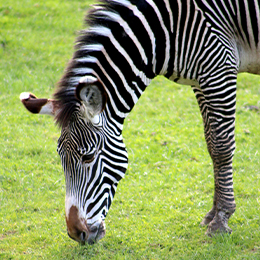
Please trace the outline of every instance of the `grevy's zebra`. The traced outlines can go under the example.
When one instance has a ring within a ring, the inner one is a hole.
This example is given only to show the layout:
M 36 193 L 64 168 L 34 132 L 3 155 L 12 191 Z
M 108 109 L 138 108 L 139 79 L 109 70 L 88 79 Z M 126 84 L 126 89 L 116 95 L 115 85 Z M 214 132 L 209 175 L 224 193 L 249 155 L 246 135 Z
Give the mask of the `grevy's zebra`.
M 90 28 L 82 32 L 78 40 L 75 53 L 64 75 L 59 84 L 53 100 L 37 99 L 33 94 L 23 93 L 20 99 L 31 112 L 38 113 L 53 114 L 62 129 L 58 144 L 58 148 L 66 178 L 66 219 L 69 236 L 78 241 L 92 243 L 102 238 L 105 234 L 104 220 L 111 204 L 119 181 L 124 175 L 128 164 L 127 155 L 121 134 L 124 120 L 152 79 L 159 74 L 179 83 L 192 85 L 201 111 L 205 128 L 205 135 L 209 152 L 214 163 L 215 190 L 213 206 L 201 223 L 208 224 L 208 234 L 218 231 L 232 232 L 228 225 L 228 219 L 235 210 L 232 173 L 232 160 L 235 148 L 234 130 L 235 126 L 236 82 L 238 72 L 249 72 L 259 74 L 260 70 L 259 23 L 259 2 L 255 0 L 227 0 L 223 1 L 189 0 L 107 0 L 94 7 L 86 17 Z

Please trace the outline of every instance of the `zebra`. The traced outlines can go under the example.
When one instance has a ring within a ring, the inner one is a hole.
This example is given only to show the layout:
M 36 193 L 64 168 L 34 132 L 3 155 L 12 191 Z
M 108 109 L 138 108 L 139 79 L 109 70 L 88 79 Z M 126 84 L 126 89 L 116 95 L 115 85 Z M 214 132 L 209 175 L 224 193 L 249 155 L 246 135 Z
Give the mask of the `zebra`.
M 57 150 L 60 155 L 66 181 L 65 214 L 68 235 L 77 242 L 93 244 L 105 236 L 105 219 L 110 207 L 120 180 L 124 177 L 128 163 L 127 151 L 123 142 L 122 133 L 124 121 L 152 79 L 159 75 L 181 84 L 191 85 L 201 112 L 208 151 L 212 159 L 214 172 L 214 188 L 213 205 L 200 224 L 208 226 L 206 233 L 210 236 L 220 232 L 232 233 L 227 222 L 236 209 L 233 186 L 232 164 L 235 148 L 235 122 L 237 74 L 241 72 L 260 74 L 260 48 L 259 44 L 260 30 L 259 0 L 226 0 L 220 1 L 200 0 L 103 0 L 95 4 L 86 16 L 87 29 L 81 31 L 75 46 L 75 52 L 58 84 L 52 99 L 38 99 L 33 93 L 23 92 L 20 97 L 21 101 L 30 112 L 53 115 L 61 130 Z

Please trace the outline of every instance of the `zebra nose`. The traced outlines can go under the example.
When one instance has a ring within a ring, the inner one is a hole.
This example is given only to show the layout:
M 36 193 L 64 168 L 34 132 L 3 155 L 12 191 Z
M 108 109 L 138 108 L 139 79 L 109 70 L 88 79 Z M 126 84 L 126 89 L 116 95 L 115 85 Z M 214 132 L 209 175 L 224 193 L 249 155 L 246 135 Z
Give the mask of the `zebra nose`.
M 69 237 L 83 244 L 86 242 L 89 244 L 93 244 L 105 236 L 105 225 L 103 221 L 98 221 L 90 225 L 86 223 L 88 222 L 84 219 L 85 218 L 79 217 L 79 213 L 77 207 L 73 206 L 69 209 L 69 213 L 66 217 L 67 230 Z
M 82 231 L 82 232 L 76 228 L 72 229 L 71 228 L 67 230 L 68 232 L 68 236 L 74 240 L 75 240 L 82 244 L 80 245 L 85 245 L 86 242 L 91 245 L 92 245 L 105 236 L 105 226 L 103 220 L 100 224 L 88 225 L 86 226 L 88 227 L 87 230 Z

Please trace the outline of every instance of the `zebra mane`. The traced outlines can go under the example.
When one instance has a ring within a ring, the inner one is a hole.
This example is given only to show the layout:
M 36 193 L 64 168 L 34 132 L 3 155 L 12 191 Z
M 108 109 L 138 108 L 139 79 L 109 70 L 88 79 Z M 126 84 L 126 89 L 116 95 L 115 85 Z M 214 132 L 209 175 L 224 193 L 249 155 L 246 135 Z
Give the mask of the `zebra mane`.
M 79 35 L 76 41 L 75 50 L 73 57 L 70 61 L 65 71 L 63 76 L 59 82 L 57 86 L 56 90 L 54 94 L 54 98 L 57 102 L 58 113 L 55 118 L 56 123 L 61 127 L 67 127 L 76 114 L 79 113 L 81 103 L 77 98 L 75 94 L 76 87 L 81 77 L 86 76 L 86 73 L 84 74 L 78 72 L 81 67 L 82 67 L 82 63 L 77 62 L 77 59 L 87 57 L 91 53 L 92 49 L 90 47 L 88 50 L 88 46 L 99 43 L 97 39 L 99 34 L 93 30 L 88 29 L 80 31 Z M 106 0 L 99 0 L 99 4 L 95 5 L 87 14 L 85 18 L 85 23 L 88 28 L 100 26 L 106 27 L 106 22 L 110 19 L 104 15 L 100 15 L 100 10 L 108 11 L 117 13 L 116 8 L 123 5 L 117 0 L 110 1 Z M 123 0 L 123 2 L 129 2 L 127 1 Z

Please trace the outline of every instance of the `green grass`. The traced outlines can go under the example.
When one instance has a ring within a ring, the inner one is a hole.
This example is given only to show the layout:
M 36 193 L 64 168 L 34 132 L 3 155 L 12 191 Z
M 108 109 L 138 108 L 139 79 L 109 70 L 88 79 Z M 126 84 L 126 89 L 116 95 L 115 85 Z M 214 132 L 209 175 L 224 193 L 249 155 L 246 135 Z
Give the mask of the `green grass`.
M 56 144 L 60 131 L 54 124 L 52 118 L 32 115 L 25 110 L 19 100 L 19 94 L 23 91 L 30 91 L 41 97 L 50 97 L 56 84 L 73 52 L 73 45 L 77 31 L 83 28 L 83 17 L 92 1 L 23 1 L 5 0 L 0 4 L 0 141 L 0 259 L 260 259 L 260 207 L 259 136 L 260 128 L 259 124 L 260 114 L 247 108 L 248 105 L 260 106 L 260 78 L 246 74 L 239 75 L 236 134 L 237 148 L 234 161 L 234 181 L 237 210 L 228 223 L 233 230 L 232 234 L 210 238 L 205 235 L 206 228 L 198 225 L 212 204 L 213 184 L 212 163 L 207 152 L 203 132 L 202 121 L 194 95 L 190 87 L 177 85 L 160 77 L 153 81 L 125 122 L 124 135 L 129 155 L 129 167 L 125 178 L 120 183 L 113 203 L 106 220 L 107 234 L 104 239 L 94 246 L 81 246 L 67 237 L 64 213 L 65 182 L 59 156 L 56 152 Z

